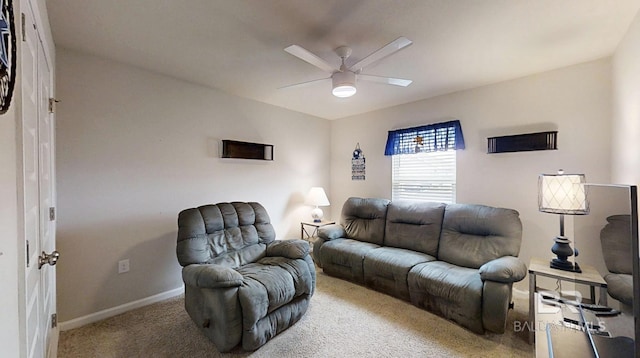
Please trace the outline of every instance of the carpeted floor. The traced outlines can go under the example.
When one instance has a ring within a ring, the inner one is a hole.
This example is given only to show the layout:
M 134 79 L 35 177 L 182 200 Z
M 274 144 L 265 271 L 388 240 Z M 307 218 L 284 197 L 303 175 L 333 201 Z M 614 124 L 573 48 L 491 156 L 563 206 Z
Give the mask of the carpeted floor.
M 515 309 L 510 312 L 506 334 L 493 334 L 477 335 L 453 323 L 403 301 L 349 282 L 327 276 L 319 270 L 316 293 L 313 297 L 308 311 L 299 322 L 273 339 L 255 352 L 244 352 L 238 347 L 232 353 L 222 354 L 201 334 L 184 309 L 182 297 L 167 300 L 89 325 L 61 333 L 58 354 L 59 358 L 78 357 L 271 357 L 515 357 L 532 357 L 534 348 L 527 343 L 527 332 L 514 330 L 514 321 L 526 322 L 528 309 L 526 300 L 517 300 Z

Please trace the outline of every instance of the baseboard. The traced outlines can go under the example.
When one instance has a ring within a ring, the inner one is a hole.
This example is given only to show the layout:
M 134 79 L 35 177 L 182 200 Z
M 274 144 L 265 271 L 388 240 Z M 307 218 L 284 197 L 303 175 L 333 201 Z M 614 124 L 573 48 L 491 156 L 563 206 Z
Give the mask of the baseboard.
M 142 307 L 158 302 L 174 297 L 178 296 L 184 293 L 184 286 L 158 294 L 118 306 L 73 319 L 68 321 L 60 322 L 59 327 L 61 331 L 65 331 L 73 329 L 111 317 Z

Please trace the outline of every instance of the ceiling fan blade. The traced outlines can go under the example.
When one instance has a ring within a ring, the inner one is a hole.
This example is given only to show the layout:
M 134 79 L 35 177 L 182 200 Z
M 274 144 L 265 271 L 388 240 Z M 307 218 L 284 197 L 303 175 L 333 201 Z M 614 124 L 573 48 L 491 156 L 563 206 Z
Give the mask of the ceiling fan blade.
M 410 85 L 412 82 L 412 80 L 395 78 L 376 76 L 360 74 L 357 75 L 358 79 L 374 82 L 393 85 L 405 87 Z
M 338 71 L 336 67 L 331 65 L 327 62 L 321 58 L 307 50 L 297 45 L 291 45 L 284 49 L 284 50 L 294 56 L 327 72 L 332 73 Z
M 400 37 L 376 51 L 350 67 L 350 70 L 356 72 L 373 63 L 383 59 L 400 50 L 412 44 L 412 41 L 404 37 Z
M 324 81 L 331 79 L 331 77 L 326 78 L 318 79 L 317 79 L 299 83 L 295 84 L 288 85 L 277 88 L 279 89 L 283 89 L 295 87 L 302 87 L 311 84 Z

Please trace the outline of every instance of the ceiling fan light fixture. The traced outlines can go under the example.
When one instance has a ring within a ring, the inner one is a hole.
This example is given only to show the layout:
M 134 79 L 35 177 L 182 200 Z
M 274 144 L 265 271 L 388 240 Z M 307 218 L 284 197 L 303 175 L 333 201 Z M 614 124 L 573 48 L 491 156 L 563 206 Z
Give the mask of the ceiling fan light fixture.
M 355 73 L 350 71 L 335 72 L 332 77 L 332 81 L 333 85 L 332 94 L 337 97 L 344 98 L 353 96 L 357 90 L 355 85 L 356 77 Z

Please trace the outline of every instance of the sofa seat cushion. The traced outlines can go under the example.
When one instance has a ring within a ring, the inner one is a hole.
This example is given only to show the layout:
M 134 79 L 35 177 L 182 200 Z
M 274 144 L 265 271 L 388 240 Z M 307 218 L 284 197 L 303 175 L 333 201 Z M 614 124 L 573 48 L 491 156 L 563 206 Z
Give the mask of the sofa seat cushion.
M 417 264 L 436 260 L 435 257 L 422 253 L 409 250 L 390 247 L 381 247 L 368 252 L 364 259 L 364 278 L 365 284 L 386 293 L 409 301 L 409 292 L 407 284 L 408 272 Z
M 367 253 L 381 246 L 374 244 L 346 238 L 326 241 L 322 246 L 319 255 L 323 265 L 323 269 L 327 274 L 361 283 L 364 283 L 363 264 L 363 260 Z
M 416 306 L 423 307 L 437 314 L 444 316 L 477 333 L 483 333 L 482 314 L 482 297 L 483 283 L 477 269 L 461 267 L 441 261 L 434 261 L 416 265 L 408 274 L 408 283 L 411 302 Z

